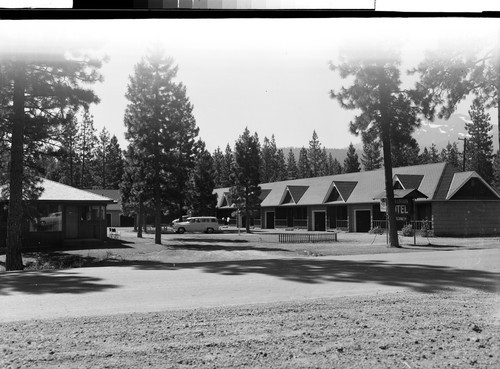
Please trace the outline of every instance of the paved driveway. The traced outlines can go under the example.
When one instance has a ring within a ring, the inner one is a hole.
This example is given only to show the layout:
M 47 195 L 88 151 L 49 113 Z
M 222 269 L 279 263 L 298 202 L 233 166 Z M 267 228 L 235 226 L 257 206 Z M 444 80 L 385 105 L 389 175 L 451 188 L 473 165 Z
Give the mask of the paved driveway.
M 104 315 L 122 313 L 163 311 L 165 310 L 298 300 L 327 297 L 337 297 L 409 290 L 425 293 L 437 293 L 457 286 L 497 293 L 500 285 L 500 249 L 445 251 L 328 257 L 284 258 L 253 260 L 237 260 L 220 262 L 172 264 L 145 262 L 130 266 L 101 267 L 51 271 L 13 272 L 0 274 L 0 321 Z

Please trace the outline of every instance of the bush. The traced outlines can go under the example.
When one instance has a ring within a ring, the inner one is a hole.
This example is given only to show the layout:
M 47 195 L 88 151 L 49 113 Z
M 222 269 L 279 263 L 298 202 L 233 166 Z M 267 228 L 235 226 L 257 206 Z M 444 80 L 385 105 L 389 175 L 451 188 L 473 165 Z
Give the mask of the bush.
M 430 230 L 430 222 L 426 220 L 425 220 L 422 225 L 421 231 L 421 235 L 424 237 L 428 237 L 432 236 L 433 232 L 434 231 Z
M 411 224 L 406 224 L 402 229 L 402 235 L 405 236 L 413 236 L 413 228 Z
M 61 269 L 76 268 L 84 266 L 84 260 L 81 256 L 77 255 L 66 255 L 48 254 L 36 253 L 34 256 L 34 261 L 27 262 L 25 269 L 28 270 L 52 270 Z
M 377 226 L 375 227 L 371 229 L 370 229 L 369 233 L 372 234 L 384 234 L 384 229 L 380 228 L 382 227 Z

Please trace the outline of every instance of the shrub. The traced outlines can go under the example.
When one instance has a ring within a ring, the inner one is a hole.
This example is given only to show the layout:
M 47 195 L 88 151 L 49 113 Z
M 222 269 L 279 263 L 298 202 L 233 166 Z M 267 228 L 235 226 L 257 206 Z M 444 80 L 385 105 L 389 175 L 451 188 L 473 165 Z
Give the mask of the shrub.
M 413 236 L 413 228 L 411 224 L 406 224 L 402 229 L 402 235 L 405 236 Z
M 384 234 L 384 229 L 380 228 L 382 227 L 377 226 L 375 227 L 371 229 L 370 229 L 369 233 L 372 234 Z
M 25 269 L 28 270 L 50 270 L 61 269 L 76 268 L 84 266 L 84 260 L 81 256 L 77 255 L 63 255 L 51 254 L 35 253 L 34 260 L 27 263 Z

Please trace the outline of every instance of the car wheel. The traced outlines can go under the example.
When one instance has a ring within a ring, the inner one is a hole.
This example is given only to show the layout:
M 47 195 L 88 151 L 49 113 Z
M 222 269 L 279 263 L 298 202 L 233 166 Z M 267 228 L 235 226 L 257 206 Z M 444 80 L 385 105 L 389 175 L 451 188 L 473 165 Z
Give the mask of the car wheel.
M 212 228 L 207 228 L 206 232 L 209 233 L 213 233 L 214 231 L 214 229 Z
M 185 229 L 181 227 L 181 228 L 178 229 L 177 232 L 178 233 L 182 234 L 185 233 Z

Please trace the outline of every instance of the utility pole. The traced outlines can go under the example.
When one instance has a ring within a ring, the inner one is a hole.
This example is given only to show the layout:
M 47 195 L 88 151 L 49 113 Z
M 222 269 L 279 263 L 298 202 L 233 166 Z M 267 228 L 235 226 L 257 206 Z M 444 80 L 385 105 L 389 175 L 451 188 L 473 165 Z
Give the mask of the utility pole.
M 459 137 L 458 140 L 460 140 L 464 141 L 463 158 L 463 172 L 465 172 L 466 166 L 466 152 L 467 142 L 467 138 L 465 135 L 463 138 Z

